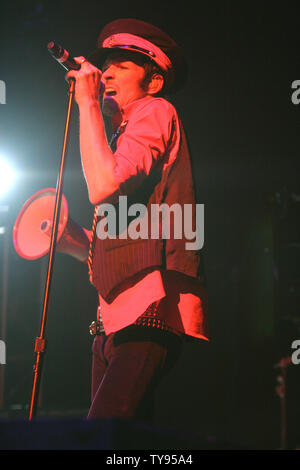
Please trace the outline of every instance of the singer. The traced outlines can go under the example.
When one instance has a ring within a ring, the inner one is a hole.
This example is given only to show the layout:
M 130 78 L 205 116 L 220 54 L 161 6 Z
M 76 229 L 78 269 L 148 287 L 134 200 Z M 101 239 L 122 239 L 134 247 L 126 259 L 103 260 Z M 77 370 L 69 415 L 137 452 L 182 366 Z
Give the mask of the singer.
M 127 195 L 128 204 L 140 203 L 148 207 L 152 204 L 191 204 L 196 207 L 189 152 L 182 124 L 174 107 L 167 98 L 184 86 L 187 73 L 187 66 L 181 48 L 165 33 L 153 25 L 134 19 L 118 19 L 105 26 L 99 36 L 98 49 L 87 58 L 78 57 L 74 60 L 81 65 L 80 70 L 70 70 L 66 77 L 75 79 L 75 97 L 79 110 L 81 161 L 91 204 L 95 206 L 95 215 L 91 232 L 88 262 L 90 279 L 100 295 L 97 319 L 89 328 L 94 337 L 93 347 L 91 407 L 88 418 L 113 418 L 149 421 L 154 417 L 154 394 L 157 386 L 178 360 L 184 339 L 190 337 L 203 341 L 209 340 L 207 317 L 207 299 L 201 267 L 200 250 L 187 250 L 184 232 L 181 238 L 113 239 L 101 239 L 97 237 L 97 206 L 105 201 L 115 205 L 116 210 L 120 209 L 117 202 L 120 195 Z M 106 115 L 110 117 L 113 131 L 110 139 L 105 126 Z

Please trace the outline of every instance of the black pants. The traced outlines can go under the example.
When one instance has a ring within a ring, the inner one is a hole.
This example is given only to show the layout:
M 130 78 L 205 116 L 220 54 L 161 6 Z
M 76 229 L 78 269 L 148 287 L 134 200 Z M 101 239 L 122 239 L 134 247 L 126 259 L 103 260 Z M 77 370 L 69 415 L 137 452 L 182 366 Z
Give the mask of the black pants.
M 96 336 L 93 345 L 92 386 L 92 402 L 88 418 L 109 418 L 132 419 L 151 422 L 154 414 L 154 392 L 161 379 L 167 374 L 178 358 L 181 350 L 182 342 L 180 337 L 172 333 L 152 328 L 132 325 L 115 333 Z

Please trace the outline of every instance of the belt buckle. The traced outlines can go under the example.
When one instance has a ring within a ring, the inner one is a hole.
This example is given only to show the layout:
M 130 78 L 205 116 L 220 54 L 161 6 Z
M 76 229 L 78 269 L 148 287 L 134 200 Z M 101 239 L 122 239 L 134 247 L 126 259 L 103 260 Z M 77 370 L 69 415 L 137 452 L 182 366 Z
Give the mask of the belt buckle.
M 94 336 L 99 335 L 102 333 L 103 333 L 100 322 L 99 320 L 95 320 L 97 321 L 93 321 L 89 326 L 89 329 L 90 335 Z
M 89 327 L 89 331 L 92 336 L 100 335 L 105 333 L 102 323 L 101 317 L 101 313 L 100 304 L 97 309 L 97 320 L 93 321 L 90 325 Z

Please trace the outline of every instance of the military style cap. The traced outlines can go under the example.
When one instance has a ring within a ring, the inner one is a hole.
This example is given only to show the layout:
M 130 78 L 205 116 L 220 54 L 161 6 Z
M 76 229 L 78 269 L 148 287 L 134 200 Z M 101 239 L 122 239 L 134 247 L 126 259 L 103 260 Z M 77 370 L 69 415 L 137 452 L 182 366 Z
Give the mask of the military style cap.
M 143 54 L 156 63 L 162 70 L 166 78 L 165 90 L 170 93 L 177 91 L 184 86 L 187 76 L 187 64 L 182 50 L 171 37 L 155 26 L 140 20 L 134 19 L 117 19 L 104 27 L 98 39 L 98 49 L 92 53 L 88 58 L 89 61 L 100 69 L 112 50 L 125 50 Z

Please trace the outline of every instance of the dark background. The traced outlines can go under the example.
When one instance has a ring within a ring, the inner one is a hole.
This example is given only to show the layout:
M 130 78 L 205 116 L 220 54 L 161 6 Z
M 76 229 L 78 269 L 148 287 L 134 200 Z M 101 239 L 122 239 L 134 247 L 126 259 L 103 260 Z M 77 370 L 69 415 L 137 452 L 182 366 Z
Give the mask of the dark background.
M 161 1 L 157 2 L 45 1 L 5 2 L 1 3 L 1 48 L 0 79 L 6 82 L 6 105 L 1 105 L 0 152 L 18 170 L 18 181 L 0 203 L 9 205 L 9 214 L 0 224 L 9 227 L 9 259 L 7 296 L 6 327 L 0 334 L 7 347 L 6 365 L 1 365 L 3 397 L 1 413 L 6 417 L 26 417 L 31 388 L 34 338 L 38 336 L 47 259 L 28 261 L 19 258 L 13 247 L 11 235 L 13 224 L 24 202 L 38 190 L 55 186 L 60 157 L 67 102 L 65 72 L 48 54 L 46 46 L 51 39 L 60 43 L 75 56 L 88 54 L 95 49 L 99 32 L 105 24 L 119 17 L 135 17 L 154 24 L 168 32 L 184 48 L 189 64 L 189 79 L 186 88 L 171 99 L 179 111 L 189 139 L 194 165 L 199 202 L 205 204 L 205 265 L 209 299 L 211 341 L 186 344 L 179 364 L 159 389 L 156 425 L 212 436 L 256 448 L 280 448 L 281 404 L 276 389 L 279 371 L 273 367 L 281 358 L 291 356 L 291 342 L 300 338 L 299 293 L 300 266 L 299 257 L 299 197 L 300 106 L 291 103 L 292 82 L 300 78 L 299 6 L 292 2 L 245 2 Z M 39 414 L 47 416 L 86 416 L 89 404 L 91 350 L 92 340 L 88 332 L 88 324 L 96 318 L 97 294 L 89 283 L 86 266 L 62 253 L 56 256 L 47 330 L 48 344 L 41 390 Z M 81 171 L 78 137 L 78 114 L 75 106 L 73 117 L 64 187 L 71 217 L 86 228 L 90 226 L 93 209 L 88 201 L 86 186 Z M 288 447 L 299 446 L 299 364 L 287 367 L 287 427 Z M 1 266 L 4 266 L 4 235 L 0 237 Z

